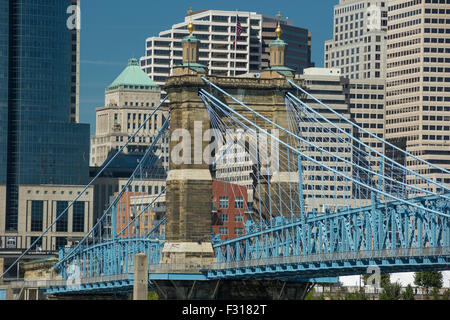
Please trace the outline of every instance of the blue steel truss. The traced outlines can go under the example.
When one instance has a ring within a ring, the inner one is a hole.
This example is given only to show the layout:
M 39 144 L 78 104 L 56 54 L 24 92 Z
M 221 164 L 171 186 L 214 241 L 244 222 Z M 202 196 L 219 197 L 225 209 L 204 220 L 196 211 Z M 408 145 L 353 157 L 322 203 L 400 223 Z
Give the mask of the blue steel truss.
M 447 217 L 430 214 L 398 202 L 390 202 L 369 207 L 347 210 L 332 215 L 311 213 L 305 220 L 289 221 L 279 219 L 278 225 L 252 234 L 215 244 L 217 264 L 207 272 L 209 278 L 248 278 L 295 274 L 305 276 L 338 276 L 365 273 L 368 266 L 377 265 L 385 272 L 401 272 L 434 269 L 444 269 L 448 267 L 450 250 L 450 229 Z M 433 197 L 411 199 L 435 210 L 450 213 L 450 203 Z

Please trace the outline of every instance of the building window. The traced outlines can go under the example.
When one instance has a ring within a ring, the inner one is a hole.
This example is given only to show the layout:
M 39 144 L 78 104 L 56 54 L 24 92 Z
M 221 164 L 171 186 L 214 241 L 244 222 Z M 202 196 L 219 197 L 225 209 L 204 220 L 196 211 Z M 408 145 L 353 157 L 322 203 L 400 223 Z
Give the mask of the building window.
M 234 231 L 235 235 L 242 235 L 243 233 L 243 228 L 234 228 Z
M 228 222 L 228 214 L 220 214 L 220 221 L 223 222 Z
M 237 222 L 243 222 L 243 215 L 241 214 L 236 214 L 234 217 L 234 221 Z
M 228 198 L 228 196 L 223 196 L 225 197 L 220 197 L 219 202 L 219 208 L 226 209 L 228 209 L 229 205 Z
M 84 232 L 84 222 L 85 202 L 75 202 L 73 206 L 73 224 L 72 231 L 75 232 Z
M 37 231 L 42 231 L 43 227 L 43 201 L 32 201 L 31 206 L 31 230 L 32 232 Z
M 220 227 L 219 230 L 219 234 L 222 235 L 228 235 L 228 228 L 226 227 Z
M 56 223 L 56 232 L 67 232 L 68 230 L 68 212 L 66 211 L 63 216 L 62 215 Z M 67 201 L 57 201 L 56 206 L 56 217 L 57 217 L 66 209 L 68 204 Z
M 56 237 L 56 245 L 55 243 L 56 250 L 58 250 L 63 247 L 65 247 L 67 244 L 67 238 L 63 237 Z
M 41 237 L 37 243 L 30 249 L 38 250 L 42 250 L 42 239 Z M 30 247 L 34 242 L 39 238 L 37 237 L 31 237 L 30 242 Z
M 235 208 L 238 209 L 243 209 L 244 207 L 244 201 L 243 197 L 235 197 Z

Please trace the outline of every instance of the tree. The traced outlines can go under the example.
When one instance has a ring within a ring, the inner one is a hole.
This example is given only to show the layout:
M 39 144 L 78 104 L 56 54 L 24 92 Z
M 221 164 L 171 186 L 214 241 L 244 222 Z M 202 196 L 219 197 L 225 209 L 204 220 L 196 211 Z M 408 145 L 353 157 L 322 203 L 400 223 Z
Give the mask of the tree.
M 390 274 L 381 274 L 380 277 L 380 287 L 383 288 L 387 285 L 390 284 Z M 364 273 L 363 278 L 364 285 L 374 285 L 374 283 L 368 283 L 368 278 L 372 275 L 370 274 L 365 274 Z
M 382 300 L 399 300 L 401 295 L 401 286 L 398 282 L 394 283 L 385 284 L 381 293 L 380 294 L 379 299 Z
M 401 296 L 403 300 L 415 300 L 415 297 L 412 286 L 409 283 L 405 290 L 402 294 Z
M 429 289 L 430 288 L 435 288 L 439 289 L 442 288 L 443 282 L 443 277 L 441 272 L 437 271 L 431 271 L 427 272 L 416 272 L 414 276 L 414 284 L 421 287 L 426 288 L 426 291 L 428 295 Z
M 439 300 L 439 289 L 435 287 L 432 290 L 431 294 L 432 294 L 434 300 Z

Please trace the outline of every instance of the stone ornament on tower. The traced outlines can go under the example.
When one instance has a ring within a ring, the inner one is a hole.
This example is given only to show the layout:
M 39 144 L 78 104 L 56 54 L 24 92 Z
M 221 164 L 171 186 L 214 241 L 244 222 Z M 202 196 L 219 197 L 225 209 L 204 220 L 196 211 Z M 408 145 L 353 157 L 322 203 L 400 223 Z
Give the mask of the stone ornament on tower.
M 280 20 L 282 16 L 280 10 L 276 16 L 278 19 L 277 28 L 276 26 L 275 32 L 277 39 L 272 41 L 269 45 L 270 51 L 270 67 L 266 69 L 261 72 L 261 78 L 285 77 L 289 77 L 293 76 L 294 70 L 289 68 L 285 66 L 285 61 L 286 51 L 288 44 L 281 39 L 282 33 L 282 29 Z
M 200 73 L 202 74 L 206 72 L 206 67 L 199 63 L 199 51 L 200 41 L 193 34 L 195 28 L 191 17 L 187 27 L 189 34 L 182 39 L 182 50 L 183 48 L 182 64 L 174 67 L 173 72 L 174 75 L 191 74 Z M 188 16 L 192 15 L 192 7 L 188 12 Z

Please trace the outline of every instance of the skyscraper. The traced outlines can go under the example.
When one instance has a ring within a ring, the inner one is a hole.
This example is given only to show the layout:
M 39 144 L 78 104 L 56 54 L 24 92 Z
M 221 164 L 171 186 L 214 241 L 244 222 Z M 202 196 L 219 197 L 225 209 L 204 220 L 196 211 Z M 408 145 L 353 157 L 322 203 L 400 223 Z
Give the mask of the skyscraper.
M 79 3 L 75 0 L 42 0 L 37 2 L 30 0 L 0 0 L 0 200 L 4 205 L 0 207 L 0 234 L 20 232 L 22 220 L 25 224 L 26 219 L 22 217 L 20 187 L 27 185 L 60 185 L 71 186 L 87 184 L 89 177 L 89 124 L 77 124 L 77 92 L 78 74 L 77 70 L 79 34 L 78 30 L 70 29 L 67 22 L 70 17 L 68 10 L 70 6 Z
M 159 36 L 151 37 L 146 40 L 146 55 L 141 58 L 141 68 L 158 84 L 163 85 L 166 79 L 171 73 L 171 69 L 182 62 L 182 38 L 188 34 L 187 25 L 192 19 L 194 26 L 194 34 L 201 42 L 199 50 L 199 62 L 208 67 L 209 74 L 213 75 L 234 76 L 250 73 L 258 73 L 264 68 L 269 67 L 269 43 L 276 38 L 275 30 L 278 19 L 281 23 L 285 32 L 282 37 L 287 43 L 286 65 L 299 73 L 305 68 L 313 66 L 311 59 L 311 35 L 307 29 L 297 27 L 293 25 L 292 21 L 279 17 L 266 16 L 255 12 L 239 11 L 203 10 L 196 12 L 188 13 L 184 21 L 173 25 L 171 29 L 160 32 Z M 233 45 L 236 33 L 237 18 L 242 26 L 242 34 L 238 37 L 236 46 Z
M 2 0 L 0 3 L 0 187 L 6 184 L 7 145 L 8 123 L 8 66 L 9 32 L 9 4 L 7 0 Z M 0 210 L 4 211 L 4 207 L 0 203 Z
M 385 79 L 385 63 L 387 20 L 387 1 L 373 0 L 339 0 L 339 4 L 334 7 L 334 22 L 333 39 L 325 42 L 325 68 L 341 68 L 341 75 L 353 79 Z
M 388 3 L 387 59 L 386 112 L 386 136 L 387 140 L 412 154 L 443 168 L 450 169 L 450 40 L 448 36 L 450 32 L 450 0 L 393 0 Z M 413 158 L 401 159 L 411 169 L 439 182 L 450 183 L 450 176 L 444 176 L 418 166 Z M 411 184 L 424 183 L 419 181 L 407 180 Z
M 96 109 L 96 130 L 95 135 L 91 137 L 91 157 L 90 161 L 92 177 L 96 176 L 100 167 L 108 162 L 111 158 L 127 141 L 153 112 L 160 103 L 161 91 L 158 85 L 154 83 L 140 67 L 137 59 L 129 59 L 128 64 L 118 76 L 105 90 L 105 102 L 103 106 Z M 150 119 L 122 152 L 109 166 L 94 184 L 95 188 L 94 211 L 95 217 L 101 215 L 109 203 L 110 197 L 121 190 L 138 163 L 155 140 L 161 128 L 170 114 L 165 106 L 161 106 L 159 110 Z M 139 190 L 128 190 L 132 192 L 138 192 L 152 194 L 165 185 L 165 173 L 155 178 L 145 180 Z M 155 153 L 160 159 L 158 170 L 163 171 L 168 170 L 169 150 L 168 138 L 164 136 Z
M 120 74 L 105 90 L 105 105 L 96 109 L 96 133 L 91 140 L 91 166 L 101 166 L 108 157 L 111 152 L 116 152 L 135 132 L 141 125 L 153 112 L 160 102 L 161 91 L 158 85 L 156 84 L 140 69 L 138 60 L 134 59 L 130 59 L 127 66 Z M 147 124 L 145 124 L 138 134 L 122 152 L 131 154 L 133 153 L 143 155 L 147 149 L 151 144 L 168 116 L 168 111 L 162 107 Z M 161 152 L 163 163 L 167 168 L 168 162 L 168 153 L 165 148 Z
M 325 42 L 325 68 L 338 68 L 342 76 L 342 80 L 352 119 L 362 130 L 355 130 L 354 135 L 369 147 L 374 149 L 378 152 L 383 152 L 383 145 L 377 138 L 384 139 L 386 60 L 387 5 L 387 0 L 339 0 L 339 4 L 334 7 L 334 20 L 333 39 Z M 368 131 L 377 136 L 376 139 L 363 130 Z M 354 161 L 360 161 L 358 156 Z M 371 168 L 378 171 L 377 167 Z
M 79 123 L 79 91 L 80 69 L 80 28 L 72 28 L 71 31 L 71 71 L 70 112 L 70 121 Z M 71 0 L 72 11 L 75 5 L 80 9 L 80 0 Z M 75 20 L 70 21 L 75 24 L 78 22 Z

